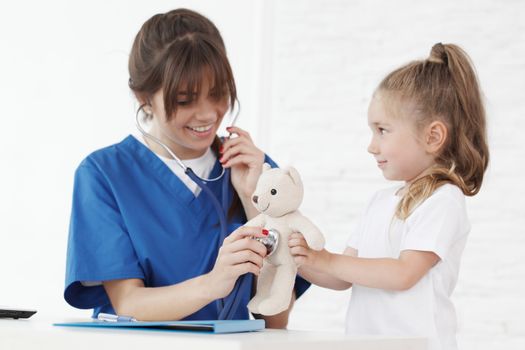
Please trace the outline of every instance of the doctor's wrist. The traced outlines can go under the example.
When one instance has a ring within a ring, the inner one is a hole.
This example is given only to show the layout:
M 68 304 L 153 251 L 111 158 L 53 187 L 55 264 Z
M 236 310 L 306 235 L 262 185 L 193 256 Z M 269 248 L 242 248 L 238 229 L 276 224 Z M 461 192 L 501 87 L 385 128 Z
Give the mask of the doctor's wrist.
M 213 280 L 211 273 L 207 273 L 198 277 L 199 281 L 199 286 L 198 290 L 201 298 L 209 303 L 220 298 L 217 294 L 217 289 Z

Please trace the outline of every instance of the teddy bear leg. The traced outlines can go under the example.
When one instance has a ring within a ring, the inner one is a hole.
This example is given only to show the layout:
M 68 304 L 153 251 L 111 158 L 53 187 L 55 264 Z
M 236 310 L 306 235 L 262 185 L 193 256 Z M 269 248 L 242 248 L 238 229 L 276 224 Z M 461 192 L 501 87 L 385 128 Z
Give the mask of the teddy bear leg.
M 287 309 L 290 305 L 296 272 L 295 265 L 285 265 L 277 266 L 269 297 L 261 301 L 258 308 L 260 313 L 264 315 L 274 315 Z
M 247 306 L 250 312 L 257 314 L 260 314 L 259 309 L 259 305 L 261 301 L 269 297 L 272 285 L 276 271 L 276 266 L 272 264 L 265 261 L 262 269 L 260 274 L 257 279 L 257 288 L 255 296 L 251 299 Z

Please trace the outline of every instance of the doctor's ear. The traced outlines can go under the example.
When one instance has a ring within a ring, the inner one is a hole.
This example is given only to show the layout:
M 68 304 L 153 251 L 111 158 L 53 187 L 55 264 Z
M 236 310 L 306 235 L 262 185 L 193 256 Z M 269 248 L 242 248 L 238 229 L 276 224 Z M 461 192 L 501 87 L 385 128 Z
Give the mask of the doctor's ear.
M 146 95 L 142 93 L 139 93 L 135 92 L 135 96 L 139 104 L 139 105 L 146 114 L 152 114 L 152 108 L 151 99 Z
M 448 130 L 445 124 L 441 121 L 434 121 L 428 125 L 426 129 L 425 136 L 425 147 L 427 152 L 431 154 L 436 154 L 440 151 L 447 140 L 448 134 Z

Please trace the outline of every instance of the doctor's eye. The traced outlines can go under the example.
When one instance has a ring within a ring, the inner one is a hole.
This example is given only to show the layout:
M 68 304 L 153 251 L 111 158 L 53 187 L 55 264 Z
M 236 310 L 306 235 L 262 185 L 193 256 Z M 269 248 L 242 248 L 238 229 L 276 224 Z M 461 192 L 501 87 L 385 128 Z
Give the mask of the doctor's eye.
M 270 189 L 272 190 L 270 191 L 272 195 L 276 195 L 277 193 L 278 192 L 274 189 Z

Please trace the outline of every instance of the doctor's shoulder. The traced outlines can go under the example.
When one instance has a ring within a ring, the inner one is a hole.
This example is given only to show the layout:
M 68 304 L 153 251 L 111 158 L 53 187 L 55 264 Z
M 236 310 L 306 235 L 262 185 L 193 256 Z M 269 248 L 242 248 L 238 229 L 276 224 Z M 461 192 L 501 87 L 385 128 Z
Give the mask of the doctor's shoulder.
M 95 171 L 103 173 L 109 170 L 122 165 L 123 161 L 126 162 L 127 155 L 123 151 L 121 145 L 129 138 L 127 138 L 122 141 L 111 145 L 100 148 L 92 152 L 83 158 L 76 169 L 76 173 L 82 172 L 83 170 L 90 169 L 91 171 Z

